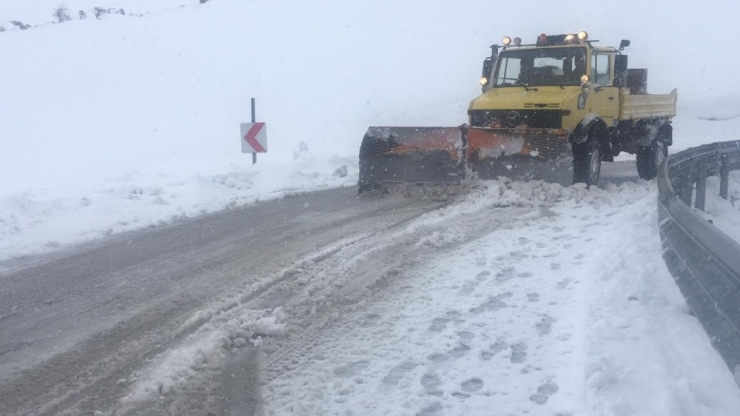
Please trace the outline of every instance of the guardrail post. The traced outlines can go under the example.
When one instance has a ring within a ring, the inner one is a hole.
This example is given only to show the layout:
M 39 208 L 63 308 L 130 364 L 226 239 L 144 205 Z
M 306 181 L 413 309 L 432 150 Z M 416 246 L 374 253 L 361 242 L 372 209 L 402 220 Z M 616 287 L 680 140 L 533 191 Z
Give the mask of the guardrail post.
M 695 207 L 700 210 L 705 211 L 706 188 L 707 168 L 707 158 L 703 156 L 698 162 L 697 168 L 698 170 L 697 174 Z
M 679 193 L 681 201 L 691 208 L 693 200 L 693 190 L 691 178 L 688 169 L 685 170 L 680 173 L 680 189 Z
M 729 177 L 729 168 L 726 154 L 722 153 L 721 156 L 720 179 L 720 196 L 727 201 L 728 197 Z

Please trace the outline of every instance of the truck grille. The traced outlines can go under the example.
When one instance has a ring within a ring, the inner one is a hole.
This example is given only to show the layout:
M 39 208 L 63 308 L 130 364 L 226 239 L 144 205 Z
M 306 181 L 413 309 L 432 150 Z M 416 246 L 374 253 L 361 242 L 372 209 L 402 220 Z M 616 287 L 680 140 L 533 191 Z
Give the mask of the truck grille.
M 525 125 L 530 128 L 550 128 L 557 129 L 562 127 L 562 115 L 560 110 L 533 110 L 528 109 L 524 110 L 470 110 L 470 119 L 471 127 L 513 128 L 518 126 Z
M 527 109 L 538 108 L 556 109 L 560 109 L 561 105 L 558 103 L 524 103 L 523 108 Z

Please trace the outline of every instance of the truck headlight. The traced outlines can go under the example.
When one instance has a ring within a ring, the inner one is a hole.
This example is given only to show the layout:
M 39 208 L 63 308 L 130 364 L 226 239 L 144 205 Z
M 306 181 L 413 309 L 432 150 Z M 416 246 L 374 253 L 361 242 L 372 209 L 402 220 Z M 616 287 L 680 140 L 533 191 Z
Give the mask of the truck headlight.
M 488 79 L 486 77 L 482 77 L 479 82 L 482 86 L 486 86 L 488 83 Z
M 590 79 L 589 75 L 585 74 L 581 76 L 580 80 L 582 85 L 585 85 L 589 83 Z

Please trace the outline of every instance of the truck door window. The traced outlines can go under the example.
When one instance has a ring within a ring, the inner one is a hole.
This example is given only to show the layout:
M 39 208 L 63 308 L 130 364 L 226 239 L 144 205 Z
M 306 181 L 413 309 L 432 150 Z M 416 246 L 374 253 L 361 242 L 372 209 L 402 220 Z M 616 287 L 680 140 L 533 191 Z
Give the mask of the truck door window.
M 592 57 L 592 79 L 595 84 L 604 86 L 611 85 L 610 78 L 610 54 L 603 54 L 595 53 Z
M 499 73 L 496 80 L 496 85 L 501 86 L 516 85 L 519 81 L 521 70 L 521 59 L 517 57 L 507 57 L 501 61 L 501 64 L 499 68 Z

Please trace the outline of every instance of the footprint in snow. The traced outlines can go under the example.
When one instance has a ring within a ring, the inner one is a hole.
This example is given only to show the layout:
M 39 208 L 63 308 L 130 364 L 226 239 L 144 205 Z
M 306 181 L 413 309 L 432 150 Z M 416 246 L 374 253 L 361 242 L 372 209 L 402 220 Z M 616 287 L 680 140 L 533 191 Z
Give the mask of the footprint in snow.
M 558 282 L 557 281 L 556 288 L 558 290 L 563 290 L 568 286 L 571 281 L 572 280 L 566 279 L 565 279 Z
M 446 312 L 445 316 L 438 317 L 434 318 L 432 324 L 429 329 L 436 332 L 440 332 L 444 330 L 449 322 L 454 321 L 460 321 L 461 313 L 453 310 Z
M 461 384 L 461 389 L 465 392 L 470 393 L 475 392 L 479 390 L 483 387 L 484 383 L 481 379 L 477 378 L 471 378 Z
M 496 273 L 495 278 L 496 282 L 502 283 L 507 281 L 515 277 L 515 268 L 513 267 L 507 267 Z
M 421 380 L 421 384 L 424 389 L 426 394 L 436 396 L 441 396 L 444 392 L 440 388 L 442 384 L 442 381 L 438 374 L 432 373 L 427 373 L 422 376 Z
M 471 332 L 467 331 L 459 331 L 461 332 L 457 332 L 457 335 L 462 339 L 460 340 L 468 341 L 474 338 L 475 336 L 475 334 Z
M 466 345 L 460 344 L 447 353 L 433 353 L 427 357 L 430 361 L 434 362 L 439 363 L 447 361 L 452 358 L 461 358 L 469 352 L 471 348 Z
M 382 383 L 387 386 L 392 387 L 396 387 L 404 375 L 416 367 L 416 364 L 411 362 L 407 362 L 402 364 L 391 369 L 387 375 L 382 379 Z
M 459 290 L 458 293 L 462 295 L 467 295 L 471 294 L 475 290 L 476 284 L 475 282 L 471 281 L 466 281 Z
M 482 281 L 486 279 L 487 277 L 491 275 L 491 272 L 486 270 L 487 271 L 482 271 L 479 273 L 478 273 L 476 277 L 478 281 Z
M 460 344 L 451 351 L 448 353 L 450 357 L 455 358 L 460 358 L 467 354 L 470 350 L 471 349 L 470 347 L 466 345 Z
M 443 407 L 439 402 L 435 402 L 433 403 L 428 405 L 423 408 L 418 412 L 417 411 L 416 416 L 429 416 L 441 414 L 444 408 Z
M 518 343 L 511 345 L 511 356 L 510 361 L 513 363 L 525 363 L 527 355 L 526 351 L 528 347 L 526 343 L 522 342 L 518 342 Z
M 539 336 L 543 336 L 549 334 L 551 331 L 551 326 L 556 320 L 548 315 L 544 315 L 535 325 L 535 328 Z
M 536 293 L 530 293 L 527 295 L 528 301 L 533 302 L 538 302 L 540 299 L 540 295 Z
M 550 396 L 556 393 L 559 389 L 557 385 L 551 381 L 540 386 L 537 393 L 530 396 L 530 400 L 535 403 L 540 405 L 544 405 L 548 400 Z
M 365 327 L 366 328 L 375 326 L 380 318 L 380 316 L 376 314 L 369 314 L 371 315 L 367 315 L 361 325 L 361 327 Z
M 371 364 L 367 361 L 359 361 L 351 363 L 343 364 L 338 366 L 333 369 L 334 374 L 340 377 L 352 377 L 359 373 Z
M 433 319 L 433 322 L 429 329 L 432 331 L 439 332 L 443 331 L 451 320 L 451 318 L 449 317 L 438 317 Z
M 477 257 L 475 260 L 476 267 L 477 266 L 485 266 L 487 263 L 487 259 L 484 257 Z
M 506 342 L 502 340 L 498 340 L 495 344 L 491 345 L 487 351 L 481 352 L 481 359 L 487 361 L 500 352 L 508 348 L 510 346 Z
M 514 260 L 521 260 L 526 259 L 531 257 L 528 253 L 527 251 L 514 251 L 509 254 L 510 258 Z
M 470 309 L 470 312 L 477 314 L 487 311 L 495 311 L 509 306 L 502 300 L 513 296 L 512 292 L 506 292 L 495 296 L 489 296 L 488 300 L 477 306 Z

